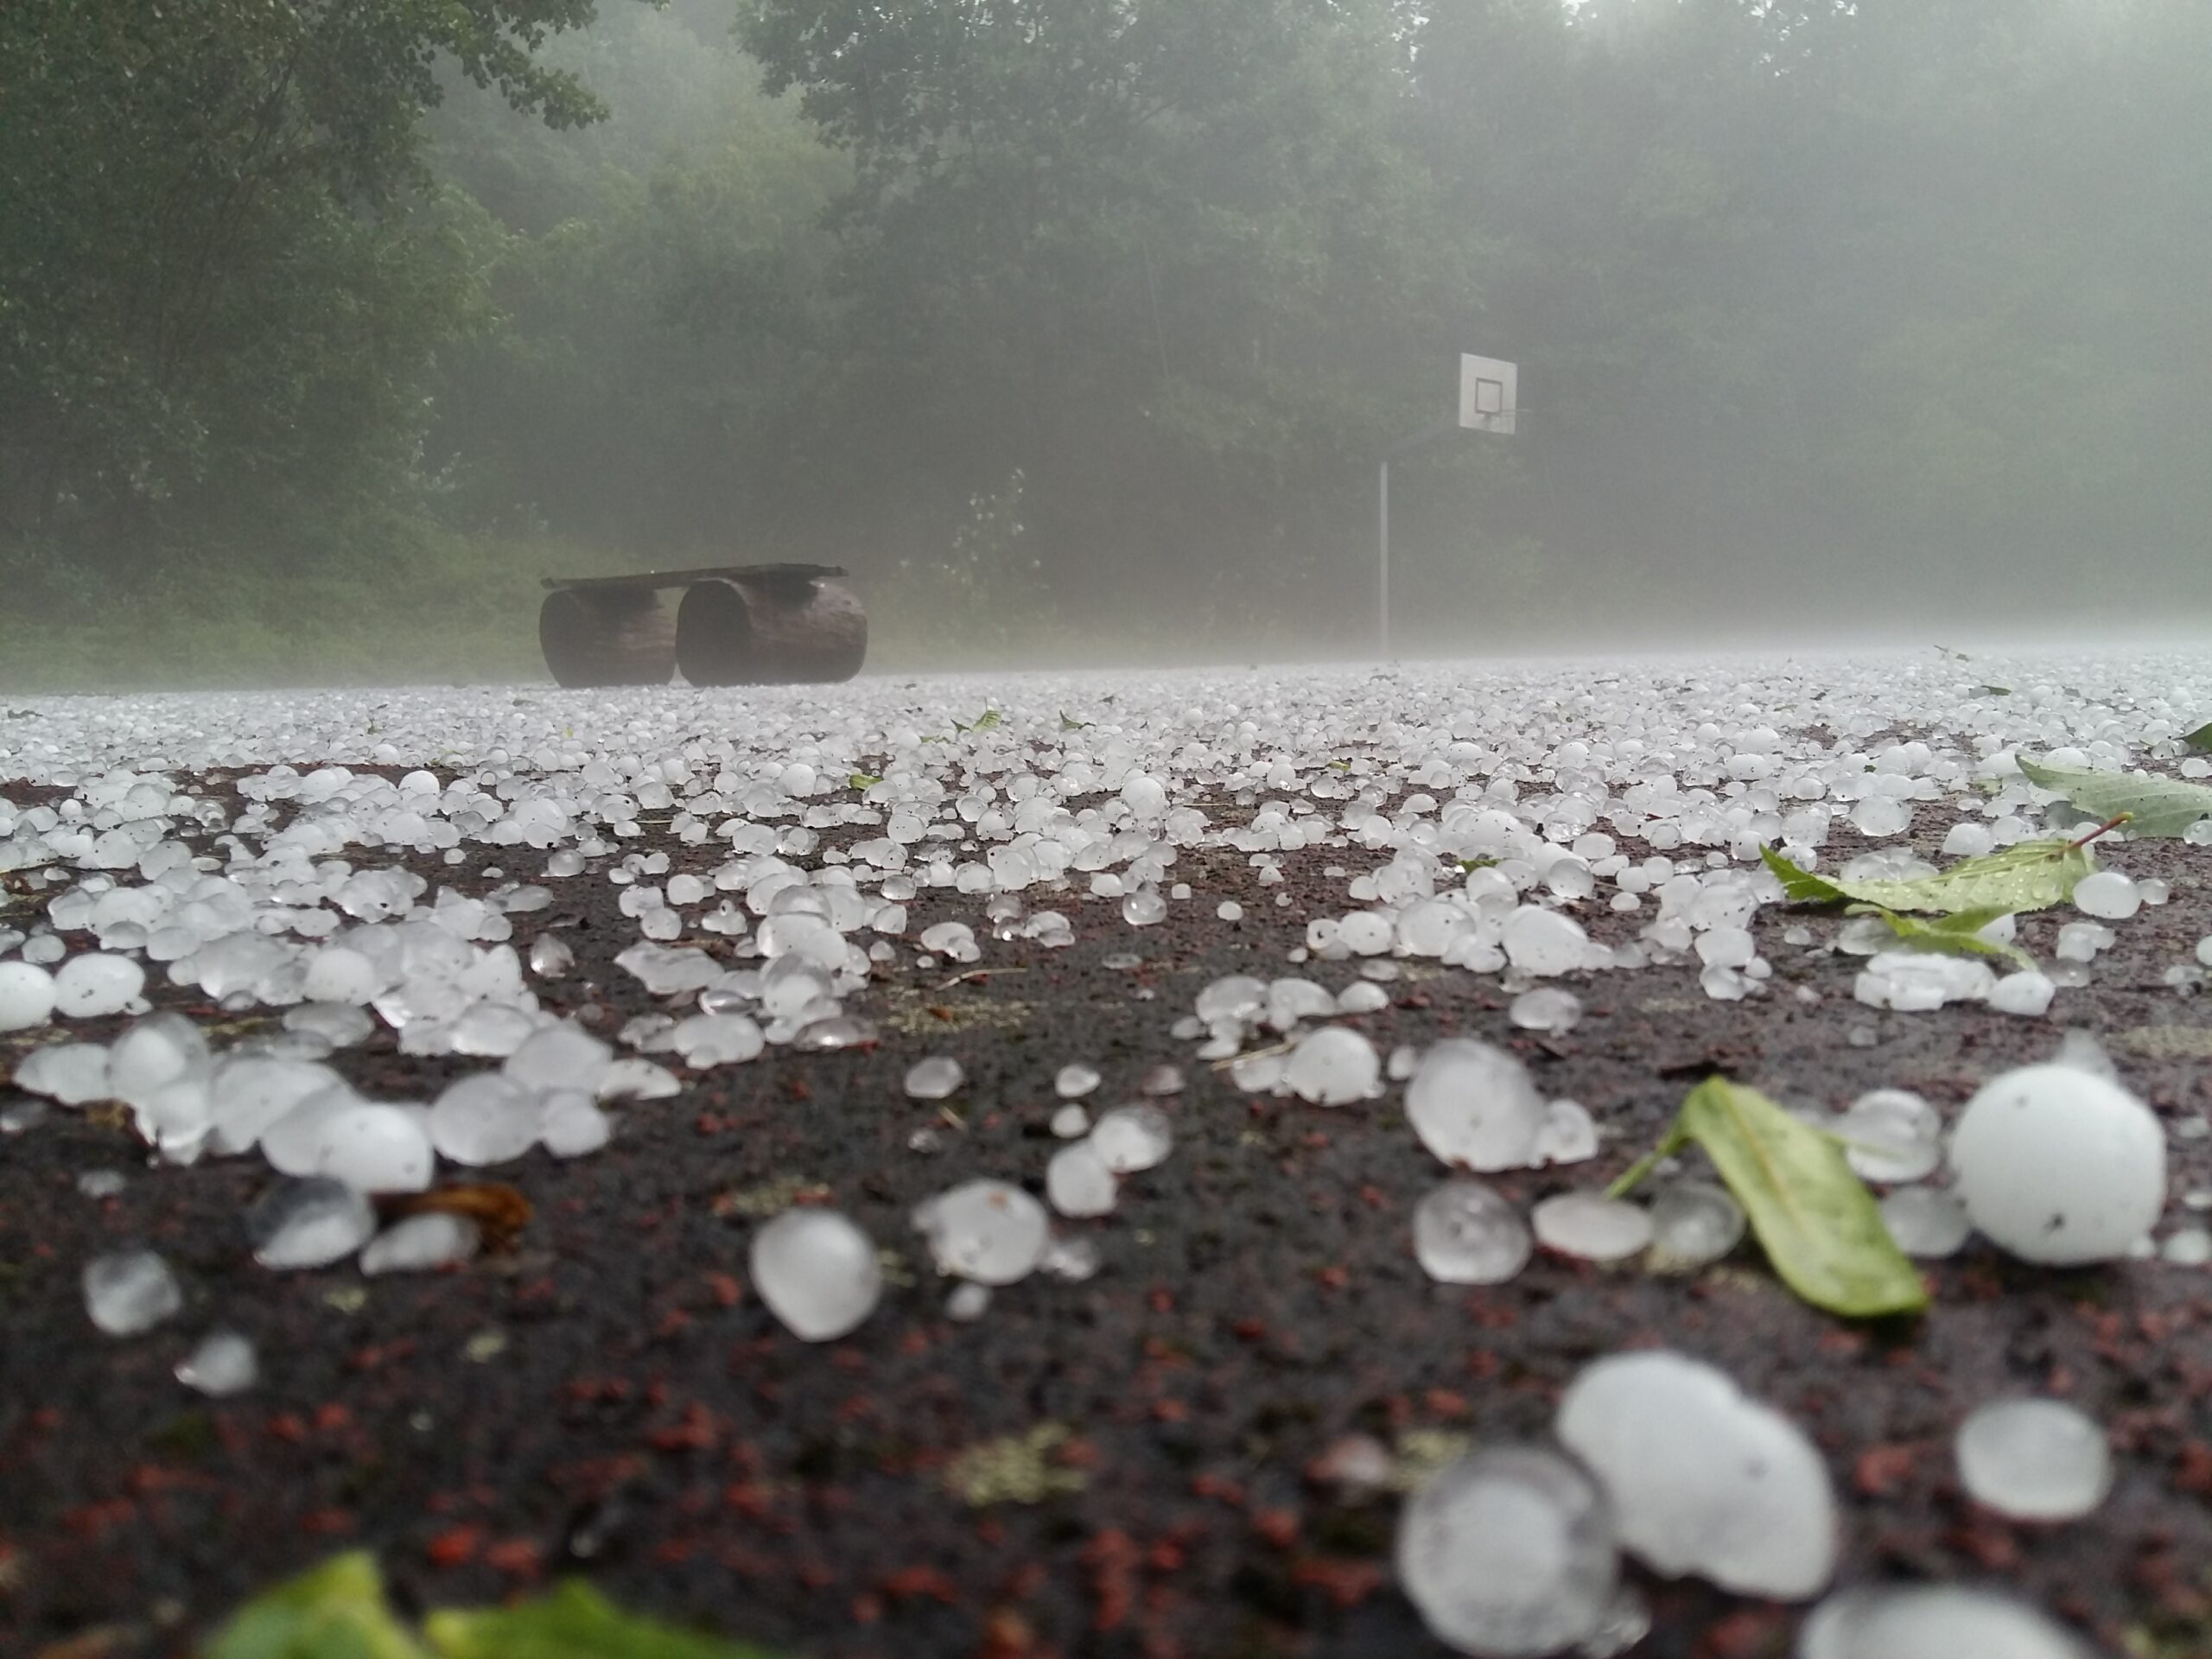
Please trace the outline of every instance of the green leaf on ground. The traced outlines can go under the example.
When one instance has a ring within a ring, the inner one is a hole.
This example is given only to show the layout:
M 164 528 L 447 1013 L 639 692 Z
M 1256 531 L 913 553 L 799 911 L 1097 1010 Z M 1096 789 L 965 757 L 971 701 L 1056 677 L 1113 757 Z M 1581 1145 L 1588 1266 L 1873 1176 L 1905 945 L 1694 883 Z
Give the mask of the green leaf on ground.
M 1064 734 L 1089 728 L 1093 722 L 1072 719 L 1064 709 L 1059 714 L 1059 730 Z
M 955 718 L 953 723 L 956 732 L 983 732 L 994 729 L 1001 724 L 1003 716 L 995 709 L 986 709 L 971 722 L 963 722 Z
M 1700 1146 L 1739 1205 L 1778 1275 L 1802 1300 L 1845 1317 L 1863 1318 L 1918 1312 L 1926 1306 L 1927 1294 L 1920 1275 L 1892 1241 L 1869 1192 L 1850 1168 L 1837 1139 L 1796 1118 L 1756 1090 L 1714 1077 L 1692 1089 L 1659 1147 L 1615 1183 L 1609 1194 L 1617 1197 L 1634 1185 L 1658 1161 L 1692 1141 Z
M 2013 695 L 2012 688 L 1994 683 L 1986 683 L 1976 688 L 1974 695 L 1990 697 L 2005 697 Z
M 1985 856 L 1966 860 L 1930 875 L 1904 880 L 1841 880 L 1804 871 L 1770 848 L 1762 848 L 1762 859 L 1782 882 L 1786 896 L 1793 901 L 1816 903 L 1859 902 L 1894 912 L 1932 912 L 1956 915 L 1980 911 L 2002 913 L 2046 909 L 2064 901 L 2094 864 L 2086 845 L 2057 841 L 2024 842 Z
M 427 1659 L 426 1652 L 387 1605 L 379 1572 L 372 1555 L 353 1551 L 335 1557 L 253 1598 L 221 1626 L 201 1649 L 202 1659 Z
M 2212 721 L 2183 735 L 2181 741 L 2190 749 L 2201 752 L 2212 752 Z
M 2212 788 L 2144 773 L 2052 767 L 2018 756 L 2020 771 L 2037 786 L 2061 791 L 2074 807 L 2102 820 L 2126 815 L 2130 833 L 2149 838 L 2177 838 L 2197 821 L 2212 814 Z
M 431 1612 L 425 1620 L 425 1633 L 440 1659 L 770 1659 L 765 1649 L 677 1629 L 625 1613 L 586 1583 L 571 1580 L 541 1599 L 509 1608 Z
M 2035 960 L 2014 944 L 1981 938 L 1980 930 L 2012 912 L 2000 908 L 1970 910 L 1927 921 L 1871 904 L 1852 905 L 1847 914 L 1878 916 L 1900 938 L 1923 948 L 1943 951 L 1995 957 L 2024 970 L 2035 969 Z
M 864 790 L 882 781 L 880 776 L 861 772 L 854 772 L 849 775 L 849 786 L 857 790 Z

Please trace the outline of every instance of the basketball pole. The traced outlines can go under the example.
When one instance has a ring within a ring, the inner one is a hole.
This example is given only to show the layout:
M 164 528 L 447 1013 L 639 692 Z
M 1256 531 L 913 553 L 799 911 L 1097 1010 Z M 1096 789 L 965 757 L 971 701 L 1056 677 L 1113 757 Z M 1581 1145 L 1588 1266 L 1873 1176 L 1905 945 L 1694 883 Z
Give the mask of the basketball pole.
M 1391 460 L 1425 447 L 1459 428 L 1457 417 L 1448 417 L 1427 426 L 1388 447 L 1378 459 L 1378 566 L 1377 613 L 1378 642 L 1382 658 L 1389 660 L 1391 651 L 1391 624 L 1389 584 L 1389 471 Z
M 1382 659 L 1389 660 L 1392 648 L 1389 577 L 1389 478 L 1391 460 L 1422 448 L 1459 429 L 1513 433 L 1516 429 L 1518 364 L 1464 353 L 1460 356 L 1460 399 L 1457 415 L 1438 421 L 1385 448 L 1378 457 L 1377 524 L 1377 641 Z
M 1379 463 L 1378 499 L 1378 608 L 1380 657 L 1386 661 L 1389 660 L 1391 649 L 1389 568 L 1389 461 L 1386 455 Z

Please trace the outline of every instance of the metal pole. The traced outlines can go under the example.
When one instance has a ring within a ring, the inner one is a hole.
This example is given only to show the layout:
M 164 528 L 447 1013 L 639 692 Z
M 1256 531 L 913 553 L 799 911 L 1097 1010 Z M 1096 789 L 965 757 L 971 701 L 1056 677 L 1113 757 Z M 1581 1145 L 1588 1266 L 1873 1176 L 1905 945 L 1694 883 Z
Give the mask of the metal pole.
M 1378 500 L 1378 629 L 1381 658 L 1386 662 L 1389 659 L 1391 649 L 1390 628 L 1389 556 L 1389 463 L 1386 458 L 1379 463 Z

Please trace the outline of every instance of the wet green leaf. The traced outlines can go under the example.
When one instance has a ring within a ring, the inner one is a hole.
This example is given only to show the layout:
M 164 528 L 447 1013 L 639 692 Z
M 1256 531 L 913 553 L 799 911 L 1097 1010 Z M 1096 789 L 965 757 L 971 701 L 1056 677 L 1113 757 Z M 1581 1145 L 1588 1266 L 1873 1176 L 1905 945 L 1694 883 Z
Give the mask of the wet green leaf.
M 1762 848 L 1763 861 L 1782 882 L 1786 896 L 1793 901 L 1816 903 L 1859 902 L 1894 912 L 1932 912 L 1955 915 L 1976 912 L 2010 912 L 2045 909 L 2064 901 L 2094 864 L 2086 846 L 2059 841 L 2024 842 L 1985 856 L 1966 860 L 1931 875 L 1905 880 L 1840 880 L 1804 871 L 1770 848 Z
M 1059 712 L 1059 729 L 1063 734 L 1086 729 L 1091 726 L 1092 722 L 1073 719 L 1063 710 Z
M 2036 967 L 2033 958 L 2014 944 L 1980 937 L 1981 929 L 2012 912 L 1997 907 L 1962 912 L 1929 921 L 1869 904 L 1852 905 L 1847 914 L 1878 916 L 1901 938 L 1919 946 L 1956 954 L 1973 954 L 1998 957 L 2024 970 Z
M 365 1551 L 340 1554 L 253 1598 L 219 1628 L 201 1649 L 202 1659 L 426 1659 L 426 1652 L 388 1607 L 376 1560 Z
M 963 722 L 955 718 L 953 723 L 956 732 L 983 732 L 994 729 L 1001 724 L 1002 717 L 997 710 L 987 708 L 971 722 Z
M 1701 1146 L 1739 1205 L 1777 1274 L 1802 1300 L 1837 1314 L 1857 1319 L 1916 1312 L 1927 1306 L 1922 1277 L 1892 1242 L 1870 1193 L 1848 1166 L 1837 1139 L 1792 1116 L 1756 1090 L 1714 1077 L 1691 1090 L 1661 1145 L 1613 1185 L 1612 1196 L 1627 1191 L 1657 1161 L 1690 1141 Z
M 854 772 L 849 775 L 849 786 L 856 790 L 865 790 L 882 781 L 880 776 L 861 772 Z
M 2187 747 L 2200 752 L 2212 752 L 2212 721 L 2207 723 L 2183 735 L 2181 741 Z
M 2075 808 L 2103 820 L 2126 815 L 2130 833 L 2150 838 L 2180 838 L 2194 823 L 2212 814 L 2212 788 L 2141 772 L 2120 772 L 2047 766 L 2023 756 L 2018 759 L 2022 773 L 2040 787 L 2060 791 Z
M 425 1620 L 425 1634 L 440 1659 L 771 1659 L 766 1649 L 675 1628 L 623 1612 L 586 1583 L 571 1581 L 541 1599 L 510 1608 L 432 1612 Z

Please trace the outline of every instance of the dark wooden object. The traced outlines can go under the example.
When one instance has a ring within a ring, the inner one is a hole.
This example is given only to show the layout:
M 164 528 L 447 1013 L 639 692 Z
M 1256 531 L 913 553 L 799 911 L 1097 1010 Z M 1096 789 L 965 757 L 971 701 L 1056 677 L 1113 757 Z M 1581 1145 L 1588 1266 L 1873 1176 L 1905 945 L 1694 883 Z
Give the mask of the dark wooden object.
M 605 577 L 544 579 L 550 592 L 541 613 L 541 642 L 556 682 L 565 685 L 662 683 L 676 666 L 694 686 L 841 681 L 858 673 L 867 652 L 867 618 L 859 596 L 841 580 L 847 573 L 841 566 L 786 564 L 711 567 Z M 680 586 L 686 589 L 673 620 L 658 605 L 658 589 Z
M 542 652 L 556 682 L 564 687 L 666 684 L 675 667 L 675 622 L 651 587 L 562 588 L 548 594 L 541 607 L 539 631 Z

